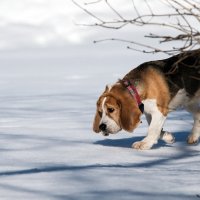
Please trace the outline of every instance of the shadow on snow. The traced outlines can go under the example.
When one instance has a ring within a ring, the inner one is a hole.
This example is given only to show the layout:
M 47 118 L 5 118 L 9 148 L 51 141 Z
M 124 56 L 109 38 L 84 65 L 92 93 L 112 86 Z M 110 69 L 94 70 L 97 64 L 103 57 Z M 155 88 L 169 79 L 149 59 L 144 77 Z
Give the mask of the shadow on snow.
M 125 138 L 119 139 L 108 139 L 100 140 L 94 143 L 96 144 L 104 146 L 116 147 L 129 148 L 131 147 L 132 143 L 137 142 L 135 141 L 140 141 L 145 137 L 140 137 L 136 136 L 138 137 Z M 188 136 L 188 132 L 177 132 L 173 134 L 175 138 L 175 143 L 186 143 L 183 145 L 187 145 L 186 141 Z M 170 144 L 166 144 L 164 141 L 160 140 L 159 139 L 158 144 L 155 145 L 154 148 L 158 148 L 164 146 L 171 146 Z

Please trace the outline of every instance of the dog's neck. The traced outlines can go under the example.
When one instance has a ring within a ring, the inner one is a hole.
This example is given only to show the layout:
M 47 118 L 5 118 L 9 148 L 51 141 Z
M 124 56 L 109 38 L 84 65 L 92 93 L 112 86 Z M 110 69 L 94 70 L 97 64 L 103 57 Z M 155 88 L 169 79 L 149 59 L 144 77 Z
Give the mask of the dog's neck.
M 134 79 L 129 79 L 129 81 L 131 84 L 132 85 L 136 88 L 138 94 L 142 102 L 143 99 L 144 101 L 145 99 L 144 88 L 144 84 L 141 79 L 136 79 L 138 78 Z M 121 82 L 123 86 L 124 84 L 122 82 L 127 79 L 122 79 Z
M 122 81 L 121 79 L 121 83 L 127 90 L 127 91 L 130 95 L 136 102 L 138 106 L 138 107 L 143 114 L 144 110 L 144 106 L 142 102 L 142 100 L 140 96 L 142 91 L 142 88 L 139 83 L 140 83 L 140 80 L 136 79 L 138 80 L 134 79 L 135 80 L 131 79 L 133 80 L 127 79 L 123 79 Z M 140 88 L 140 94 L 138 90 L 138 89 Z

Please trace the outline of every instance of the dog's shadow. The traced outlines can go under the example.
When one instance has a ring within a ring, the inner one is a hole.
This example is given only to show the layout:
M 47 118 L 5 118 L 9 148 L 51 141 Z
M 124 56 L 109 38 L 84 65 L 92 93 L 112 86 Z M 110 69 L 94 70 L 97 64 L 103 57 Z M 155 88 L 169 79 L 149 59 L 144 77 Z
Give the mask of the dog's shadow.
M 96 144 L 104 146 L 120 147 L 125 148 L 131 148 L 129 147 L 133 144 L 132 143 L 137 141 L 142 140 L 143 137 L 132 137 L 130 138 L 114 139 L 106 139 L 97 141 L 93 144 Z
M 133 143 L 137 141 L 141 141 L 144 137 L 137 136 L 135 137 L 126 138 L 116 139 L 106 139 L 97 141 L 93 144 L 96 144 L 104 146 L 115 147 L 130 148 Z M 173 134 L 175 138 L 175 143 L 186 143 L 187 138 L 188 136 L 188 132 L 175 132 Z M 157 144 L 153 147 L 156 148 L 158 148 L 162 146 L 170 146 L 170 144 L 168 144 L 161 140 L 159 140 Z

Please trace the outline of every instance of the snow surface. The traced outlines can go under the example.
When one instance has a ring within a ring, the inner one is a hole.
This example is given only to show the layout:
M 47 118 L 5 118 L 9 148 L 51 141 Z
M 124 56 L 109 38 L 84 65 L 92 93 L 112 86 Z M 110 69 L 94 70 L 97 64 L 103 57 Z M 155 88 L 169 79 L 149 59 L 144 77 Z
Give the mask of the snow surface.
M 130 66 L 119 68 L 112 66 L 105 68 L 78 65 L 74 66 L 54 65 L 47 62 L 45 66 L 39 66 L 30 61 L 16 66 L 9 65 L 0 67 L 0 154 L 0 200 L 7 200 L 13 199 L 22 200 L 101 200 L 135 200 L 159 200 L 170 199 L 191 200 L 200 199 L 200 145 L 188 146 L 185 141 L 188 133 L 192 127 L 192 117 L 185 111 L 178 111 L 170 114 L 164 128 L 175 133 L 176 143 L 168 145 L 160 141 L 152 150 L 144 151 L 138 151 L 130 148 L 132 143 L 143 138 L 147 130 L 147 124 L 143 118 L 143 123 L 132 134 L 123 132 L 107 137 L 93 133 L 91 128 L 95 110 L 95 105 L 97 98 L 104 88 L 106 83 L 113 83 L 130 70 Z

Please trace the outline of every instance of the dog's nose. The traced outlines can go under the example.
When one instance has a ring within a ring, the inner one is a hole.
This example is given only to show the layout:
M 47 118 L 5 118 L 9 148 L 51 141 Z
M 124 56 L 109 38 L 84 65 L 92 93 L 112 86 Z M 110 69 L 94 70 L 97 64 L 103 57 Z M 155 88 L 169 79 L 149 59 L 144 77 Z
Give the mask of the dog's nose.
M 105 131 L 107 127 L 107 125 L 103 123 L 101 124 L 100 124 L 99 128 L 101 131 Z

